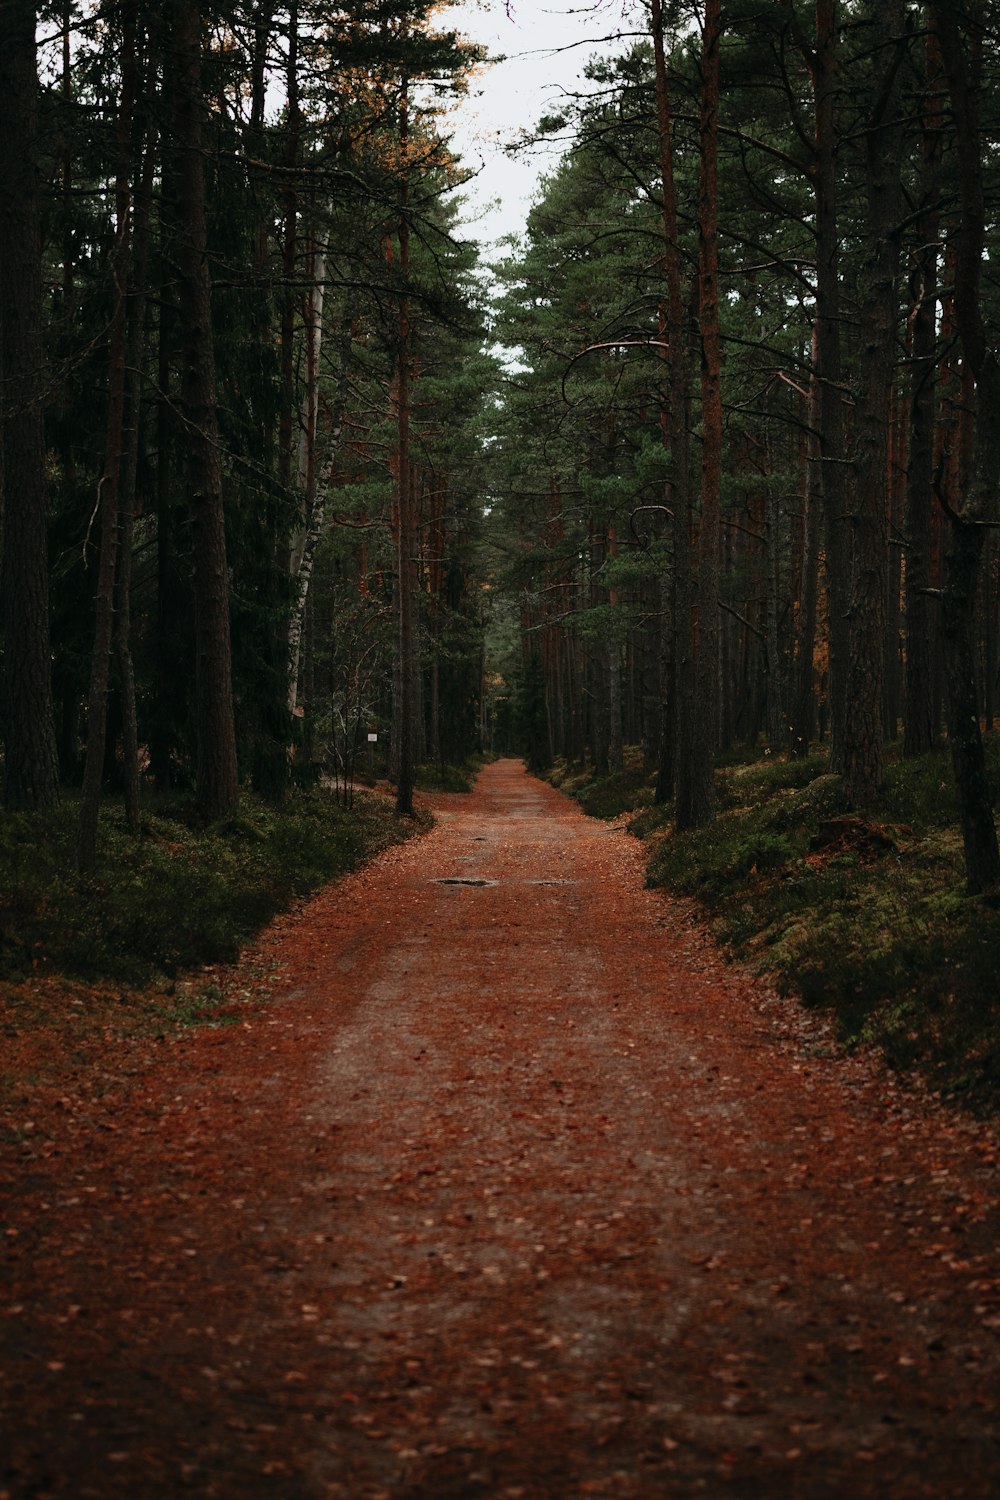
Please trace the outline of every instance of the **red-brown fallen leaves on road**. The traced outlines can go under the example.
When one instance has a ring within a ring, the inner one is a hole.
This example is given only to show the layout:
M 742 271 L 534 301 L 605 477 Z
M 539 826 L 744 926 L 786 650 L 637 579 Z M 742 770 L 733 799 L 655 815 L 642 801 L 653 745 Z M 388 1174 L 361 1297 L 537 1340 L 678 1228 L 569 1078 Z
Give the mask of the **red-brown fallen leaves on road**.
M 0 1400 L 9 1439 L 0 1455 L 0 1500 L 176 1496 L 368 1497 L 803 1496 L 986 1497 L 997 1475 L 1000 1329 L 996 1139 L 879 1074 L 871 1059 L 838 1056 L 824 1023 L 725 964 L 682 905 L 643 890 L 639 848 L 505 762 L 488 769 L 472 797 L 440 797 L 438 827 L 276 922 L 234 971 L 207 976 L 224 990 L 226 1027 L 170 1038 L 136 1033 L 111 995 L 53 1007 L 51 1027 L 31 1026 L 32 996 L 7 996 L 8 1064 L 23 1080 L 6 1099 L 2 1192 L 5 1263 Z

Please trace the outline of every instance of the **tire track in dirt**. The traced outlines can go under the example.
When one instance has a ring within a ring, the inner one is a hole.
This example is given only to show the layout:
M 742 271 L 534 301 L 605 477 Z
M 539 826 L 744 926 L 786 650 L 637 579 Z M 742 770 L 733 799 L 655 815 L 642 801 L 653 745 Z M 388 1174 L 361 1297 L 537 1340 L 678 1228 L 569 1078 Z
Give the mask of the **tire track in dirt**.
M 1000 1348 L 997 1174 L 993 1138 L 885 1080 L 867 1060 L 837 1057 L 822 1023 L 724 963 L 681 905 L 642 888 L 641 850 L 508 762 L 487 767 L 473 796 L 437 798 L 438 826 L 279 921 L 243 965 L 281 973 L 272 1000 L 235 1030 L 196 1035 L 151 1074 L 113 1123 L 95 1116 L 35 1171 L 34 1202 L 60 1202 L 20 1222 L 13 1276 L 19 1332 L 2 1389 L 21 1426 L 3 1496 L 258 1495 L 436 1500 L 440 1497 L 678 1496 L 983 1497 L 995 1493 Z

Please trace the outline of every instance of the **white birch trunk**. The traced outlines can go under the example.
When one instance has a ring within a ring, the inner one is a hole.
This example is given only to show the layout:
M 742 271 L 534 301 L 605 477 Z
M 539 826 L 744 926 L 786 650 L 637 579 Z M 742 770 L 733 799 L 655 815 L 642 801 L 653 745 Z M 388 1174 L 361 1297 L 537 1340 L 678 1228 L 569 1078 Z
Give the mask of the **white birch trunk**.
M 351 338 L 351 314 L 349 306 L 345 306 L 340 331 L 340 361 L 337 385 L 333 403 L 326 461 L 322 477 L 317 481 L 315 456 L 318 419 L 318 380 L 307 387 L 307 409 L 304 427 L 306 479 L 305 486 L 306 508 L 305 523 L 292 548 L 291 575 L 296 587 L 289 625 L 289 675 L 288 708 L 293 715 L 297 704 L 299 668 L 305 611 L 318 544 L 323 533 L 328 498 L 338 457 L 347 395 L 348 360 Z M 321 329 L 318 317 L 309 330 L 310 360 L 315 356 L 315 368 L 318 375 Z M 321 315 L 323 299 L 321 294 L 318 306 Z M 325 250 L 322 255 L 325 277 Z

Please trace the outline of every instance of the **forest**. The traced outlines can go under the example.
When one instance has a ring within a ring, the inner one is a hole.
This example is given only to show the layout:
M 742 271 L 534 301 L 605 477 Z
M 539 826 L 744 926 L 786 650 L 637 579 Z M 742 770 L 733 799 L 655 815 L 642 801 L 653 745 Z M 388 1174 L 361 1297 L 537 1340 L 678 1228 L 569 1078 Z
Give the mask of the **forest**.
M 556 42 L 580 71 L 534 118 L 513 101 L 503 139 L 513 156 L 544 164 L 522 222 L 499 243 L 482 232 L 479 170 L 454 121 L 490 75 L 491 57 L 462 33 L 467 0 L 0 0 L 0 1412 L 0 1500 L 430 1500 L 790 1496 L 806 1500 L 980 1500 L 995 1493 L 1000 1451 L 1000 850 L 1000 7 L 987 0 L 482 0 L 510 24 L 583 11 L 592 45 Z
M 7 867 L 40 871 L 34 888 L 6 894 L 3 935 L 14 969 L 40 947 L 21 930 L 53 909 L 44 881 L 79 895 L 141 844 L 181 847 L 156 818 L 183 806 L 187 828 L 216 830 L 293 815 L 317 790 L 349 815 L 356 781 L 387 775 L 406 818 L 420 777 L 457 778 L 476 756 L 513 753 L 565 781 L 574 768 L 597 784 L 630 775 L 640 803 L 680 834 L 709 828 L 728 804 L 724 768 L 763 760 L 801 786 L 822 773 L 831 810 L 870 830 L 891 821 L 900 766 L 927 764 L 956 840 L 949 890 L 990 903 L 1000 879 L 993 797 L 1000 635 L 997 225 L 1000 26 L 989 4 L 899 0 L 643 0 L 599 9 L 621 38 L 592 59 L 557 111 L 525 125 L 525 137 L 557 148 L 523 228 L 490 263 L 465 220 L 470 172 L 449 146 L 448 107 L 490 62 L 427 0 L 143 6 L 131 0 L 4 1 L 0 86 L 3 778 Z M 60 843 L 59 871 L 30 853 Z

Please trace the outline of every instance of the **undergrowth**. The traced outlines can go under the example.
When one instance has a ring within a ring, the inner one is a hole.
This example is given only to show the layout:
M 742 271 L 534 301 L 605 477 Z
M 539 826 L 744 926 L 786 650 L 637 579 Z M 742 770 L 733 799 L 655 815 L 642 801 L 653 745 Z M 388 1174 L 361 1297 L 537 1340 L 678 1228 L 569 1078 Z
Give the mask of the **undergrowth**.
M 482 757 L 471 757 L 459 764 L 435 761 L 423 763 L 416 768 L 415 783 L 420 790 L 456 793 L 470 793 L 484 762 Z
M 179 798 L 151 797 L 143 813 L 141 838 L 128 836 L 121 810 L 109 804 L 102 815 L 97 869 L 92 876 L 79 877 L 74 864 L 79 804 L 68 798 L 51 814 L 0 814 L 0 978 L 17 979 L 41 969 L 83 978 L 141 984 L 194 966 L 228 961 L 236 957 L 242 943 L 291 900 L 356 867 L 363 859 L 409 836 L 418 824 L 396 816 L 389 801 L 377 796 L 358 796 L 349 812 L 341 809 L 327 790 L 296 789 L 278 809 L 245 795 L 237 815 L 204 829 L 190 804 Z
M 954 789 L 947 754 L 934 753 L 915 760 L 890 760 L 878 822 L 845 813 L 839 777 L 830 775 L 821 753 L 797 762 L 774 757 L 717 771 L 717 815 L 709 827 L 677 834 L 671 828 L 672 807 L 652 805 L 652 781 L 634 767 L 618 777 L 595 780 L 584 771 L 558 767 L 551 779 L 574 794 L 588 811 L 609 817 L 632 806 L 631 832 L 649 841 L 648 883 L 695 898 L 705 910 L 715 936 L 785 992 L 798 994 L 806 1004 L 832 1010 L 842 1043 L 877 1045 L 894 1067 L 919 1069 L 937 1089 L 979 1113 L 1000 1114 L 1000 1002 L 996 981 L 996 955 L 1000 950 L 1000 896 L 966 896 Z M 1000 736 L 987 741 L 994 795 L 1000 792 Z
M 624 756 L 625 764 L 622 770 L 603 777 L 596 777 L 591 767 L 558 760 L 546 777 L 552 784 L 576 798 L 591 816 L 610 819 L 652 801 L 653 792 L 648 771 L 644 765 L 641 751 L 636 747 L 627 747 Z

